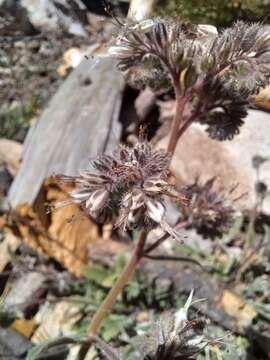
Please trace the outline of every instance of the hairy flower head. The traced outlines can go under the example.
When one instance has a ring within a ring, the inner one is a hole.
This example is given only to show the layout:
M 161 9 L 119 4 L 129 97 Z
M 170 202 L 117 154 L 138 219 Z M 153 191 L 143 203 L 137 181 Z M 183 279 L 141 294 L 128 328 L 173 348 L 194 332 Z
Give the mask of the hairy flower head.
M 212 25 L 195 25 L 185 24 L 180 18 L 156 17 L 137 24 L 124 27 L 114 40 L 112 46 L 108 48 L 108 53 L 117 59 L 118 68 L 122 71 L 133 85 L 140 88 L 148 86 L 155 90 L 167 93 L 173 86 L 181 96 L 186 99 L 186 111 L 185 115 L 190 114 L 193 120 L 207 125 L 207 131 L 210 137 L 217 140 L 230 140 L 239 133 L 247 113 L 247 106 L 252 100 L 252 96 L 269 83 L 270 75 L 270 27 L 257 23 L 249 24 L 239 21 L 229 28 L 219 33 Z
M 118 65 L 118 69 L 124 73 L 129 81 L 138 87 L 143 87 L 147 85 L 155 89 L 169 89 L 172 85 L 172 76 L 179 77 L 181 72 L 191 66 L 194 67 L 194 60 L 201 57 L 203 50 L 203 46 L 206 38 L 215 36 L 215 27 L 199 25 L 198 26 L 185 24 L 178 18 L 157 18 L 145 20 L 138 24 L 133 26 L 124 27 L 112 43 L 112 46 L 108 48 L 108 54 L 116 58 Z
M 166 314 L 161 317 L 158 322 L 151 325 L 149 332 L 137 338 L 134 342 L 135 352 L 133 355 L 133 359 L 148 360 L 189 360 L 193 359 L 211 342 L 204 333 L 205 322 L 200 319 L 188 320 L 188 315 L 189 309 L 192 303 L 193 291 L 191 291 L 186 303 L 180 310 L 175 313 Z M 97 343 L 98 347 L 102 352 L 106 359 L 111 360 L 120 360 L 122 359 L 121 355 L 107 345 L 108 344 Z
M 140 359 L 147 360 L 182 360 L 194 359 L 194 357 L 206 347 L 209 342 L 203 332 L 205 324 L 201 319 L 188 320 L 188 315 L 189 309 L 192 303 L 193 291 L 192 291 L 184 307 L 175 313 L 170 314 L 166 316 L 161 317 L 159 321 L 152 326 L 152 331 L 149 333 L 140 337 L 137 342 L 138 343 L 137 347 L 140 353 Z
M 161 150 L 155 150 L 146 140 L 142 140 L 132 147 L 128 147 L 121 145 L 115 156 L 103 155 L 92 161 L 92 169 L 88 170 L 82 171 L 79 176 L 71 176 L 57 175 L 58 179 L 62 182 L 75 183 L 75 189 L 69 193 L 70 197 L 69 203 L 74 203 L 80 206 L 88 216 L 102 222 L 112 219 L 116 226 L 120 226 L 124 229 L 131 229 L 143 227 L 152 228 L 159 225 L 167 231 L 171 231 L 165 220 L 165 208 L 163 200 L 165 195 L 173 198 L 177 198 L 177 192 L 168 181 L 170 157 L 167 153 Z
M 221 236 L 229 230 L 233 222 L 233 217 L 235 213 L 234 209 L 225 197 L 223 192 L 213 190 L 215 179 L 214 177 L 203 184 L 200 184 L 198 179 L 191 185 L 187 187 L 186 192 L 190 199 L 189 207 L 182 207 L 182 216 L 189 221 L 191 227 L 195 228 L 199 233 L 207 237 L 213 238 Z

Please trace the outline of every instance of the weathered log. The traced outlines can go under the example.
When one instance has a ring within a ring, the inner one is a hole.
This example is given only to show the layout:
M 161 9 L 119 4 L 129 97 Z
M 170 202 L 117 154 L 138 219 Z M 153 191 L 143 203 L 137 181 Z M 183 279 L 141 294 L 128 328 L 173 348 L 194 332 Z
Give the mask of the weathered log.
M 83 61 L 58 90 L 37 122 L 31 129 L 25 142 L 21 167 L 11 187 L 8 198 L 12 207 L 25 203 L 33 204 L 41 188 L 43 180 L 54 173 L 61 173 L 71 175 L 78 174 L 79 170 L 88 166 L 88 159 L 104 152 L 111 152 L 119 140 L 121 133 L 121 126 L 118 120 L 121 105 L 124 82 L 121 76 L 115 71 L 112 61 L 107 59 L 102 61 L 94 67 L 91 64 L 90 60 Z

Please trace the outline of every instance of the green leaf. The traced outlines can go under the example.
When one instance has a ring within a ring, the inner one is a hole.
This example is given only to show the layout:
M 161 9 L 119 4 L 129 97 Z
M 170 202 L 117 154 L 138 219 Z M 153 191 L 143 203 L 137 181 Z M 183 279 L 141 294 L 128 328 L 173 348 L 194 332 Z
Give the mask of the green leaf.
M 99 266 L 84 266 L 81 268 L 81 272 L 87 279 L 92 281 L 98 284 L 99 285 L 103 285 L 103 281 L 108 277 L 108 270 L 103 267 Z
M 126 258 L 124 254 L 119 254 L 116 258 L 111 270 L 112 270 L 111 273 L 115 273 L 113 274 L 117 275 L 121 273 L 123 269 L 126 264 Z
M 76 337 L 60 337 L 55 339 L 51 339 L 35 346 L 31 349 L 29 350 L 27 355 L 26 360 L 37 360 L 43 352 L 57 346 L 64 345 L 75 344 L 80 343 L 80 340 Z
M 251 304 L 258 313 L 267 320 L 270 321 L 270 304 L 263 304 L 252 302 Z
M 105 319 L 105 320 L 101 331 L 102 337 L 105 341 L 109 342 L 110 340 L 114 338 L 121 333 L 125 331 L 128 327 L 132 325 L 133 321 L 130 317 L 124 315 L 112 314 Z
M 126 291 L 127 299 L 127 300 L 131 300 L 138 297 L 140 293 L 141 289 L 141 287 L 139 283 L 135 281 L 132 281 L 128 283 L 125 290 Z
M 102 281 L 102 286 L 106 287 L 107 288 L 111 288 L 114 284 L 118 276 L 114 274 L 112 274 L 108 276 Z

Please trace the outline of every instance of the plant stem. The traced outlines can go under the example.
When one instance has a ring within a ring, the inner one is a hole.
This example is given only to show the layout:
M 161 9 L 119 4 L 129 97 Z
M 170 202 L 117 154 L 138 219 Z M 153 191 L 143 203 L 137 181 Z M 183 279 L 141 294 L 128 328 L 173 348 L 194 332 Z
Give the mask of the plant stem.
M 193 122 L 200 113 L 201 107 L 201 103 L 199 103 L 196 110 L 195 111 L 189 118 L 187 118 L 185 122 L 183 122 L 182 126 L 179 128 L 178 133 L 178 141 L 180 138 L 188 128 Z
M 179 138 L 178 133 L 179 133 L 179 129 L 183 121 L 183 114 L 185 105 L 187 101 L 186 97 L 181 94 L 181 89 L 178 80 L 174 79 L 173 84 L 174 82 L 174 87 L 176 102 L 176 109 L 175 114 L 172 125 L 170 137 L 167 149 L 167 152 L 173 155 Z
M 158 247 L 166 240 L 170 237 L 170 234 L 166 233 L 163 235 L 154 242 L 153 244 L 146 248 L 143 254 L 145 257 L 151 252 Z M 186 227 L 189 223 L 188 221 L 184 221 L 177 223 L 174 228 L 174 230 L 179 230 Z
M 140 235 L 138 243 L 129 261 L 114 285 L 110 290 L 108 294 L 96 313 L 93 318 L 90 325 L 88 332 L 89 335 L 94 335 L 96 334 L 101 323 L 114 303 L 115 303 L 117 297 L 124 287 L 133 273 L 138 263 L 142 257 L 145 243 L 146 239 L 147 233 L 143 230 Z

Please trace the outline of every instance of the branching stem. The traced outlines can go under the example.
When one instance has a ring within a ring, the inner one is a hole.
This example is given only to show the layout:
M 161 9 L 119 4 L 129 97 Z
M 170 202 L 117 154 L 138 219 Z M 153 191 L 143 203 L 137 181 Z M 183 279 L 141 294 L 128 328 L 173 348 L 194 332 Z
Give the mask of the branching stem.
M 146 248 L 143 255 L 146 256 L 151 252 L 158 247 L 166 240 L 170 237 L 170 234 L 166 233 L 159 238 L 152 244 L 148 247 Z M 189 221 L 181 221 L 175 225 L 174 230 L 179 230 L 186 227 L 189 223 Z

